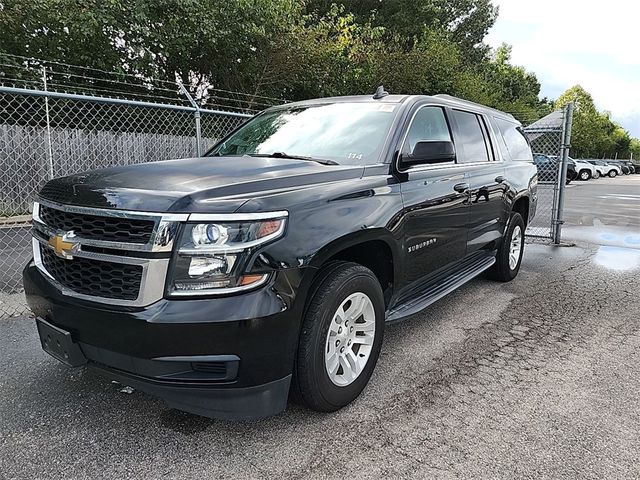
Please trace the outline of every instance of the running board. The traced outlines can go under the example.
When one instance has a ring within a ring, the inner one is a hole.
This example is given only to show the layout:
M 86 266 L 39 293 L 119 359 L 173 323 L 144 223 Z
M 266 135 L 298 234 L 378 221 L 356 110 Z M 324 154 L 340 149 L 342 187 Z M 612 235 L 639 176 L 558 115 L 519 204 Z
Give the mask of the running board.
M 394 322 L 415 314 L 421 311 L 474 278 L 492 266 L 496 260 L 494 256 L 483 256 L 463 266 L 462 268 L 408 301 L 397 306 L 387 312 L 386 317 L 386 323 Z

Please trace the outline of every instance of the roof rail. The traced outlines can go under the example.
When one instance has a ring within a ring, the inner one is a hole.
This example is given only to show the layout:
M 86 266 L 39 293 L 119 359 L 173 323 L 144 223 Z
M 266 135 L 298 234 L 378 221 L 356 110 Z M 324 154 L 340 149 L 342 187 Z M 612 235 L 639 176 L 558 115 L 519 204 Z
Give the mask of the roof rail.
M 512 114 L 490 107 L 474 102 L 446 94 L 437 94 L 433 97 L 445 99 L 452 102 L 459 104 L 461 106 L 471 106 L 476 108 L 488 110 L 500 115 L 516 120 L 515 119 Z

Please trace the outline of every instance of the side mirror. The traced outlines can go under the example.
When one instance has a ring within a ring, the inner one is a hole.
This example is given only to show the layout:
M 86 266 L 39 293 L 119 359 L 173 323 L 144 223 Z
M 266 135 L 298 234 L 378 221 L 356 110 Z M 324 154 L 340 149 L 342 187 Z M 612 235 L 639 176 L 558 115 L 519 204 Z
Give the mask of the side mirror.
M 444 163 L 455 161 L 456 156 L 454 144 L 449 141 L 424 141 L 416 143 L 412 153 L 408 154 L 402 155 L 401 160 L 402 164 L 407 165 L 429 164 Z

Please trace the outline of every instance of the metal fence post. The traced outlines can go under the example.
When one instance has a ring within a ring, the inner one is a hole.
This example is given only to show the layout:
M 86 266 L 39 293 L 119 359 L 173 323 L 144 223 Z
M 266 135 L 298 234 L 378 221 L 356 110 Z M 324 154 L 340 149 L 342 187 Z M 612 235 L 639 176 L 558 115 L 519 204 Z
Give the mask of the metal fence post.
M 46 132 L 47 154 L 49 179 L 54 179 L 53 164 L 53 159 L 51 137 L 50 119 L 49 106 L 49 98 L 45 95 L 44 99 L 45 103 Z M 47 92 L 47 80 L 46 67 L 42 66 L 42 72 L 43 86 L 44 92 Z
M 187 90 L 181 82 L 179 84 L 181 90 L 185 95 L 191 104 L 195 109 L 194 116 L 195 120 L 196 136 L 196 151 L 197 157 L 202 157 L 202 146 L 201 123 L 201 116 L 200 107 Z
M 562 142 L 561 149 L 561 160 L 557 200 L 557 204 L 554 209 L 553 228 L 553 243 L 557 245 L 561 243 L 561 235 L 563 220 L 564 195 L 566 186 L 567 168 L 570 148 L 572 124 L 574 107 L 574 102 L 569 102 L 566 106 L 564 111 L 563 120 Z

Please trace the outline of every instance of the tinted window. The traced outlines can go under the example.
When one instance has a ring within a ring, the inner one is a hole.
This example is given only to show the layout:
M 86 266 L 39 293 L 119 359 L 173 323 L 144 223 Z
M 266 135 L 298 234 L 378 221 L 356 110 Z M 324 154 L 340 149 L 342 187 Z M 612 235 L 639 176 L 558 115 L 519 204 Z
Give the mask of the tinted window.
M 491 117 L 490 116 L 489 121 L 495 133 L 495 141 L 497 145 L 500 152 L 501 156 L 504 160 L 509 160 L 510 156 L 507 146 L 503 137 L 500 132 L 496 123 L 495 118 Z
M 453 113 L 458 129 L 458 140 L 456 144 L 457 155 L 459 163 L 465 163 L 489 161 L 489 156 L 482 125 L 481 120 L 478 115 L 472 113 L 454 110 Z
M 409 129 L 406 140 L 405 148 L 408 153 L 412 152 L 416 144 L 421 141 L 451 141 L 449 129 L 442 108 L 436 107 L 422 107 L 416 114 Z
M 530 146 L 524 134 L 518 125 L 501 119 L 495 119 L 497 125 L 506 143 L 512 160 L 527 161 L 531 161 L 532 157 Z

